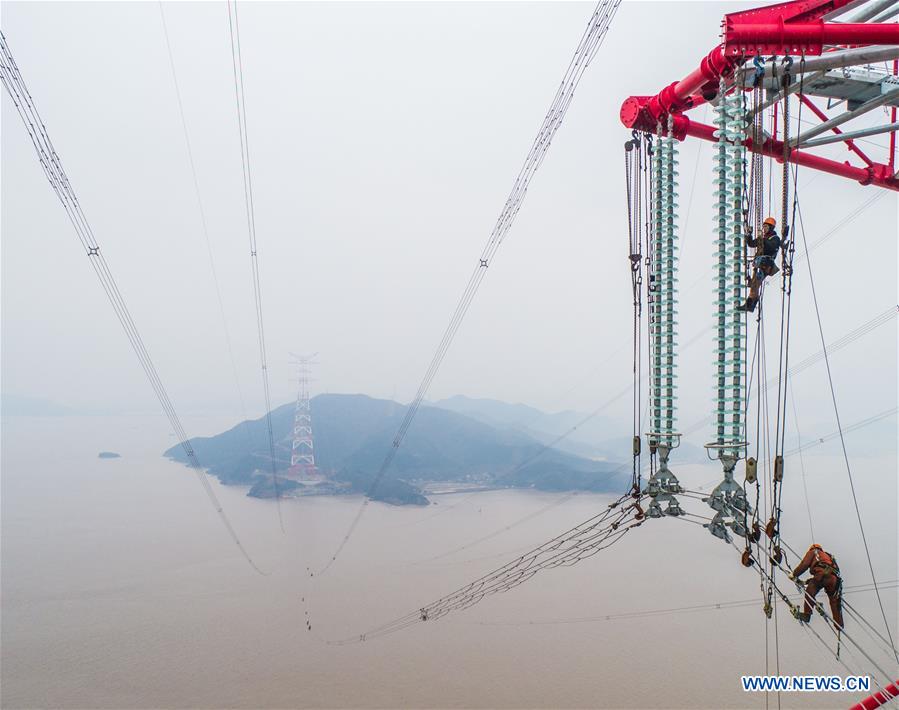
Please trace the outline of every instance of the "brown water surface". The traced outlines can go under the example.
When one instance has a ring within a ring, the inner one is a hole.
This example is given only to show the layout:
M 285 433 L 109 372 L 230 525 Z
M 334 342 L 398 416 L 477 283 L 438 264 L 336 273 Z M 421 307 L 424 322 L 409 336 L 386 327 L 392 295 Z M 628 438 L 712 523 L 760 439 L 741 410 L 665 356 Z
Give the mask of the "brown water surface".
M 780 609 L 777 622 L 766 623 L 759 606 L 606 619 L 605 615 L 758 598 L 759 575 L 740 566 L 735 551 L 696 525 L 674 520 L 653 521 L 632 532 L 619 544 L 574 567 L 545 572 L 510 593 L 491 597 L 472 609 L 377 640 L 339 647 L 327 641 L 354 635 L 416 609 L 597 512 L 609 499 L 581 494 L 486 541 L 450 555 L 439 556 L 546 508 L 563 494 L 498 491 L 440 496 L 430 509 L 370 505 L 352 541 L 326 576 L 309 577 L 330 556 L 360 504 L 358 497 L 282 501 L 285 533 L 280 532 L 275 503 L 245 498 L 245 489 L 215 487 L 247 549 L 269 576 L 259 576 L 242 560 L 190 471 L 159 456 L 171 442 L 159 417 L 4 419 L 2 457 L 2 704 L 6 708 L 297 707 L 766 707 L 764 694 L 745 695 L 738 684 L 741 674 L 764 673 L 767 668 L 787 673 L 847 673 L 824 648 Z M 870 582 L 837 461 L 805 458 L 817 478 L 810 494 L 823 544 L 838 545 L 847 584 Z M 882 579 L 896 579 L 895 462 L 861 460 L 856 467 L 876 565 Z M 787 485 L 784 536 L 799 546 L 809 543 L 808 521 L 798 477 Z M 858 695 L 836 693 L 782 695 L 782 707 L 847 707 Z M 718 469 L 711 464 L 679 468 L 683 482 L 695 488 L 717 477 Z M 879 615 L 872 593 L 849 597 L 876 624 Z M 229 424 L 208 419 L 187 422 L 192 430 L 210 434 Z M 852 670 L 870 671 L 869 663 L 843 652 Z M 893 625 L 896 618 L 896 592 L 884 596 Z M 99 450 L 117 450 L 121 459 L 98 460 Z M 705 515 L 704 505 L 694 500 L 689 510 Z M 889 669 L 887 656 L 872 650 L 875 659 Z M 873 485 L 892 480 L 892 494 Z M 819 619 L 813 628 L 830 640 Z

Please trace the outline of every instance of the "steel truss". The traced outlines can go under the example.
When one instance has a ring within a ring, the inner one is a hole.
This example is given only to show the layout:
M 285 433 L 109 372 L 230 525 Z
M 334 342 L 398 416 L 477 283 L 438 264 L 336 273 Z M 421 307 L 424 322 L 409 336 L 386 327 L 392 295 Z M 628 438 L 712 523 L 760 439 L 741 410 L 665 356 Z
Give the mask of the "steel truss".
M 722 79 L 725 94 L 748 89 L 756 79 L 762 81 L 770 96 L 762 108 L 777 104 L 786 95 L 801 92 L 802 102 L 822 123 L 788 140 L 787 150 L 775 132 L 756 144 L 748 137 L 743 143 L 750 151 L 784 161 L 854 180 L 860 183 L 899 191 L 895 162 L 896 109 L 899 104 L 899 80 L 895 66 L 899 60 L 899 24 L 879 24 L 897 14 L 896 0 L 868 0 L 865 4 L 848 0 L 797 0 L 725 15 L 722 24 L 722 40 L 688 76 L 667 86 L 653 96 L 631 96 L 624 101 L 619 117 L 627 128 L 653 133 L 661 126 L 664 134 L 670 125 L 673 136 L 682 141 L 688 136 L 717 143 L 716 128 L 691 119 L 685 114 L 703 103 L 720 102 Z M 890 134 L 890 151 L 885 161 L 874 161 L 859 148 L 854 139 L 879 134 Z M 842 131 L 840 126 L 881 106 L 892 107 L 891 120 L 880 126 Z M 863 165 L 842 162 L 817 154 L 813 149 L 841 142 Z M 829 118 L 812 100 L 812 95 L 846 107 L 842 113 Z M 834 22 L 834 18 L 858 6 L 862 8 L 850 22 Z M 893 60 L 892 73 L 868 65 Z M 791 57 L 786 63 L 763 62 L 764 56 Z

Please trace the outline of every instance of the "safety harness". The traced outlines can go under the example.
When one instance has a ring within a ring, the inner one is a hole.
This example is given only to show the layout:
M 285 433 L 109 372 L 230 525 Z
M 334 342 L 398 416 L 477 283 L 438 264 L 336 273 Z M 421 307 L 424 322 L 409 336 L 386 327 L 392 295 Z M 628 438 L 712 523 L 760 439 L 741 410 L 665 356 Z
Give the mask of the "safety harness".
M 839 567 L 834 557 L 823 549 L 820 545 L 811 545 L 814 552 L 814 560 L 810 566 L 810 570 L 813 576 L 825 576 L 833 574 L 837 577 L 841 585 L 841 579 Z

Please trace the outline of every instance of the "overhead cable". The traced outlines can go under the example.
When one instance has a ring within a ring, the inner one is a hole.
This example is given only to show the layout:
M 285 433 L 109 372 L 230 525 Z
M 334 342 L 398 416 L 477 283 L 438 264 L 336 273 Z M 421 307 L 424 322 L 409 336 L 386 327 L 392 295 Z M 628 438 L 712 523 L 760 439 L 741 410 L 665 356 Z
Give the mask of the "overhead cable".
M 200 191 L 196 168 L 178 79 L 162 0 L 158 2 L 169 61 L 186 148 L 200 220 L 201 228 L 205 243 L 218 304 L 222 327 L 239 401 L 244 429 L 249 439 L 248 420 L 244 395 L 241 387 L 229 329 L 210 237 L 207 223 L 206 214 Z
M 893 321 L 899 311 L 896 306 L 890 306 L 889 308 L 864 323 L 828 345 L 826 349 L 822 349 L 808 356 L 799 362 L 789 367 L 787 371 L 787 377 L 791 378 L 819 362 L 825 358 L 825 352 L 830 355 L 846 347 L 869 333 L 882 326 Z M 690 434 L 704 426 L 712 420 L 712 416 L 707 416 L 683 430 L 685 435 Z M 768 378 L 764 384 L 762 391 L 766 391 L 774 386 L 778 380 L 774 378 Z
M 788 456 L 808 450 L 808 449 L 819 445 L 888 418 L 895 416 L 899 410 L 897 407 L 893 407 L 876 414 L 820 437 L 814 439 L 785 452 L 784 456 Z
M 755 606 L 759 603 L 758 598 L 726 601 L 676 607 L 654 609 L 599 615 L 550 619 L 540 619 L 524 621 L 491 621 L 473 622 L 481 626 L 527 626 L 560 625 L 590 623 L 640 618 L 717 610 L 722 610 Z M 855 593 L 875 590 L 873 585 L 858 585 L 851 587 L 845 587 L 843 593 Z M 880 584 L 880 589 L 895 588 L 899 587 L 899 581 L 892 580 Z M 803 595 L 796 595 L 801 601 Z
M 850 463 L 842 429 L 841 419 L 837 402 L 831 369 L 824 336 L 820 311 L 817 298 L 811 261 L 807 259 L 807 267 L 821 344 L 825 352 L 824 358 L 828 382 L 837 426 L 840 433 L 840 441 L 853 503 L 871 577 L 876 589 L 877 581 L 857 497 Z M 899 654 L 892 636 L 879 591 L 875 591 L 885 627 L 895 659 L 899 664 Z M 798 210 L 800 228 L 806 253 L 810 252 L 807 245 L 801 206 Z
M 571 566 L 598 553 L 623 538 L 629 530 L 642 524 L 643 518 L 638 500 L 623 495 L 603 511 L 506 564 L 484 575 L 452 593 L 425 605 L 411 613 L 358 635 L 332 642 L 337 645 L 356 643 L 400 631 L 414 624 L 438 619 L 452 612 L 468 608 L 491 595 L 511 590 L 528 580 L 540 571 L 565 566 Z
M 276 472 L 277 468 L 271 411 L 272 410 L 268 372 L 262 298 L 261 280 L 259 268 L 251 165 L 247 122 L 239 28 L 236 0 L 228 0 L 227 4 L 236 102 L 240 139 L 244 195 L 248 231 L 257 326 L 257 333 L 264 395 L 265 417 L 269 447 L 271 470 L 271 477 L 281 530 L 284 531 L 283 518 L 280 505 L 280 494 Z
M 325 572 L 336 560 L 351 537 L 380 482 L 390 467 L 423 400 L 497 252 L 512 226 L 525 198 L 530 181 L 544 160 L 553 138 L 561 125 L 583 75 L 602 43 L 621 0 L 600 0 L 593 11 L 583 35 L 509 195 L 472 272 L 460 299 L 420 385 L 393 439 L 391 446 L 367 491 L 367 495 L 334 553 L 320 573 Z
M 8 46 L 5 35 L 0 31 L 0 78 L 25 126 L 46 176 L 61 203 L 118 319 L 159 402 L 192 468 L 231 538 L 247 561 L 257 573 L 264 574 L 248 553 L 223 509 L 194 450 L 166 389 L 158 373 L 80 204 L 49 135 Z

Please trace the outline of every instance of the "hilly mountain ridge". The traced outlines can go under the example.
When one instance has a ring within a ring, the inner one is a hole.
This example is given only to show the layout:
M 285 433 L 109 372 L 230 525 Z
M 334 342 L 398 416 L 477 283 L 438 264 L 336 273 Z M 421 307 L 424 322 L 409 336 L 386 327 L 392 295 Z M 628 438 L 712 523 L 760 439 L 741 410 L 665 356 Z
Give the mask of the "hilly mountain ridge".
M 370 495 L 373 499 L 393 503 L 427 503 L 419 487 L 431 481 L 453 482 L 490 487 L 533 488 L 543 490 L 582 490 L 602 492 L 624 489 L 626 474 L 620 467 L 549 448 L 529 434 L 506 428 L 497 428 L 475 418 L 436 407 L 421 407 L 390 467 Z M 326 489 L 329 493 L 344 492 L 352 493 L 369 492 L 406 411 L 405 405 L 361 395 L 321 394 L 310 400 L 317 467 L 338 485 Z M 216 436 L 191 439 L 199 460 L 225 484 L 255 486 L 254 495 L 273 496 L 265 418 L 243 422 Z M 270 412 L 276 447 L 276 470 L 283 473 L 289 465 L 294 404 L 286 404 Z M 187 463 L 183 451 L 179 445 L 164 452 L 167 457 Z M 285 479 L 282 493 L 293 486 Z

